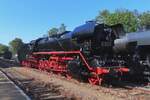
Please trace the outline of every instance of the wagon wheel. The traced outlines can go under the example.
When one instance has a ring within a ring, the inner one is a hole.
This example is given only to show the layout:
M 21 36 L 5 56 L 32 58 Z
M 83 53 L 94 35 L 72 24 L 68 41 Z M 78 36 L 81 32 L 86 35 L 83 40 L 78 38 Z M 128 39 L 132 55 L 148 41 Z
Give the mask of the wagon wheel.
M 146 78 L 149 83 L 150 81 L 150 54 L 147 54 L 146 60 L 147 66 L 147 68 L 146 71 L 147 69 L 146 74 Z
M 146 61 L 149 68 L 150 68 L 150 54 L 147 54 Z

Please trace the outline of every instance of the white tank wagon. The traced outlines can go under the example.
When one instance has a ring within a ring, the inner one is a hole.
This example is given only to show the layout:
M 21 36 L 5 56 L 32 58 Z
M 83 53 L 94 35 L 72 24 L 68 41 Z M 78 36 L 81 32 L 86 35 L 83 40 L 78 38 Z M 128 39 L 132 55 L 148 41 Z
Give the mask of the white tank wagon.
M 114 46 L 113 48 L 114 52 L 115 52 L 120 55 L 123 59 L 125 58 L 128 65 L 129 67 L 130 65 L 131 73 L 135 73 L 139 74 L 139 73 L 143 75 L 149 80 L 150 80 L 150 50 L 150 31 L 145 31 L 143 32 L 138 32 L 128 33 L 125 35 L 119 38 L 114 41 Z
M 140 32 L 128 33 L 124 36 L 120 38 L 115 40 L 114 42 L 115 46 L 114 47 L 114 51 L 118 52 L 123 51 L 128 51 L 132 48 L 129 47 L 135 47 L 136 48 L 141 46 L 146 48 L 149 47 L 150 47 L 150 31 L 146 31 L 144 32 Z

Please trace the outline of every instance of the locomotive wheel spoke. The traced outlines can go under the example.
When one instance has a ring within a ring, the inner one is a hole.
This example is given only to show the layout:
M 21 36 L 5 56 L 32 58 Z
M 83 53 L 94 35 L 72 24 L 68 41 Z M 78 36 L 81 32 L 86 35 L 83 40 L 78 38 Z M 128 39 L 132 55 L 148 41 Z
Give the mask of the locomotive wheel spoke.
M 93 85 L 97 85 L 101 84 L 102 79 L 97 76 L 93 77 L 88 78 L 89 83 Z

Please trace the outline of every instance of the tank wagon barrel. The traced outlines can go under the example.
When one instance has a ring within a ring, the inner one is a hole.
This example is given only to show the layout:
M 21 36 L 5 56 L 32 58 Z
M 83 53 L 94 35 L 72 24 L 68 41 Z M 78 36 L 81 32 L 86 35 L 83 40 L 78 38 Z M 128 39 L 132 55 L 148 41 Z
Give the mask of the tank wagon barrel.
M 114 49 L 116 52 L 119 51 L 117 52 L 121 51 L 130 50 L 131 45 L 132 47 L 143 46 L 149 46 L 150 44 L 150 31 L 144 31 L 146 32 L 141 32 L 127 33 L 126 35 L 119 39 L 117 39 L 113 42 L 115 43 Z

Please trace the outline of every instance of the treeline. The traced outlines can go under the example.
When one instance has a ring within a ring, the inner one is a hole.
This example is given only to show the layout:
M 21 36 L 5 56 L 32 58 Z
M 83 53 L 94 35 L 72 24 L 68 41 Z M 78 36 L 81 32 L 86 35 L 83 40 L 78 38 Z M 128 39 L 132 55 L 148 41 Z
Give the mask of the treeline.
M 8 46 L 1 44 L 0 45 L 0 56 L 3 56 L 5 58 L 11 59 L 10 58 L 13 56 L 11 55 L 16 56 L 18 50 L 24 45 L 23 41 L 19 38 L 15 38 L 15 39 L 9 42 L 9 46 Z
M 110 25 L 119 24 L 117 23 L 123 24 L 124 28 L 126 32 L 133 32 L 141 30 L 145 30 L 150 29 L 150 11 L 148 11 L 141 13 L 136 10 L 132 11 L 125 9 L 117 9 L 116 11 L 112 12 L 111 12 L 107 10 L 100 11 L 98 15 L 96 17 L 96 21 L 101 22 L 99 23 L 104 23 Z

